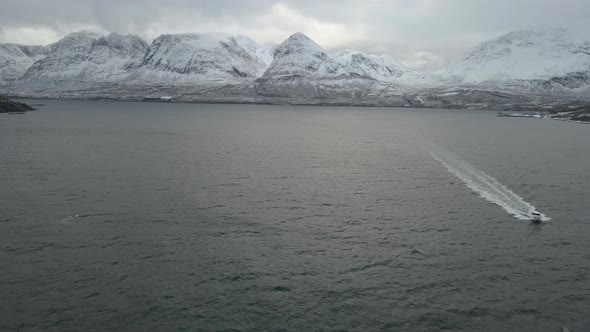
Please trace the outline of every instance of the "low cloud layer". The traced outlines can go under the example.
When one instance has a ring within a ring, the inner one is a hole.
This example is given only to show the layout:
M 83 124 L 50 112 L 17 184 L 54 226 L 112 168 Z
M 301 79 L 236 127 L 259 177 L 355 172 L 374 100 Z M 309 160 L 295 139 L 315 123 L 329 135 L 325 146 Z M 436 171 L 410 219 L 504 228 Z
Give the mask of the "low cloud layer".
M 133 33 L 150 40 L 163 33 L 200 32 L 224 32 L 247 35 L 264 44 L 280 43 L 294 32 L 302 31 L 327 49 L 353 48 L 372 53 L 393 55 L 409 67 L 419 69 L 440 69 L 479 42 L 513 30 L 535 28 L 562 27 L 590 35 L 590 2 L 583 0 L 362 0 L 288 0 L 282 1 L 260 0 L 217 0 L 213 1 L 189 0 L 3 0 L 0 6 L 0 41 L 30 44 L 48 44 L 71 32 L 83 29 L 95 29 L 107 32 Z

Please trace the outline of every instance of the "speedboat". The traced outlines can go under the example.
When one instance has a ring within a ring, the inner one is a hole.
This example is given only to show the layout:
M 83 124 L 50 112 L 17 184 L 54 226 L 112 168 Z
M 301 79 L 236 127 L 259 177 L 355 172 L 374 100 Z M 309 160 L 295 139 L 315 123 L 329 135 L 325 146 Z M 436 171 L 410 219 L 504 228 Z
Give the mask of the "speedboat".
M 532 211 L 530 217 L 531 221 L 536 223 L 540 223 L 542 219 L 542 215 L 538 212 L 536 211 Z

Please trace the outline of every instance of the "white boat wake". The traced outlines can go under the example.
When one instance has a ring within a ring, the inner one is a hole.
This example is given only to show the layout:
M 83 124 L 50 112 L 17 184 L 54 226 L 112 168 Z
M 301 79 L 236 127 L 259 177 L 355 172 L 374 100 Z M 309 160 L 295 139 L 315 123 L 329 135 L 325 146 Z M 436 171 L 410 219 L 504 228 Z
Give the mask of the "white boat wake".
M 527 202 L 493 177 L 477 169 L 468 163 L 458 158 L 448 151 L 441 150 L 436 153 L 429 149 L 430 154 L 437 160 L 443 164 L 448 170 L 459 178 L 473 191 L 490 202 L 499 206 L 516 218 L 522 220 L 530 220 L 532 211 L 536 211 L 534 206 Z M 547 222 L 550 218 L 541 213 L 541 220 Z

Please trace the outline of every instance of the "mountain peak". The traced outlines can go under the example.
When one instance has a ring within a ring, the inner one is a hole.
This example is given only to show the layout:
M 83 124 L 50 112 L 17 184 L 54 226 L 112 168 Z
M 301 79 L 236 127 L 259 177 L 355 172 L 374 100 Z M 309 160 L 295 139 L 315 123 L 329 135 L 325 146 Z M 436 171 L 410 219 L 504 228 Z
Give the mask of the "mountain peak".
M 294 38 L 307 39 L 311 39 L 308 36 L 301 32 L 297 32 L 293 34 L 288 38 Z
M 319 47 L 319 45 L 314 41 L 306 35 L 300 32 L 296 32 L 298 33 L 293 34 L 283 42 L 283 44 L 288 43 L 299 44 L 304 45 L 306 44 L 315 46 Z
M 489 41 L 486 43 L 517 44 L 520 46 L 533 46 L 539 44 L 546 44 L 550 43 L 557 44 L 561 44 L 575 42 L 580 42 L 584 40 L 584 37 L 566 29 L 558 28 L 544 28 L 540 29 L 517 30 L 507 33 Z
M 507 33 L 497 38 L 500 39 L 522 39 L 536 37 L 558 36 L 562 36 L 570 34 L 569 30 L 561 28 L 539 28 L 537 29 L 527 29 L 515 30 Z
M 83 30 L 75 32 L 70 33 L 66 35 L 62 38 L 62 40 L 69 39 L 97 39 L 101 37 L 103 37 L 107 34 L 101 32 L 97 30 L 92 30 L 88 29 L 90 30 Z
M 340 64 L 330 57 L 321 46 L 302 33 L 299 32 L 292 35 L 275 49 L 274 54 L 274 60 L 265 73 L 263 77 L 335 77 L 345 73 L 342 69 Z
M 324 49 L 314 41 L 301 32 L 297 32 L 291 36 L 277 47 L 274 53 L 274 57 L 279 57 L 293 53 L 324 53 Z

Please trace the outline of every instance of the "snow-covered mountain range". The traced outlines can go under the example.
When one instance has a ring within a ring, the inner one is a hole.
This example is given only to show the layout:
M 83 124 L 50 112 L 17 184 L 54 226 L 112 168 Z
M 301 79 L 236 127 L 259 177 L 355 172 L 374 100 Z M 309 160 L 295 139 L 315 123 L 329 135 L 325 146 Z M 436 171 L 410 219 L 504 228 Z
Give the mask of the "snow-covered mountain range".
M 327 51 L 303 33 L 295 33 L 277 47 L 265 47 L 247 37 L 218 33 L 167 34 L 158 37 L 150 44 L 135 35 L 106 34 L 90 31 L 83 31 L 67 35 L 56 43 L 45 46 L 28 46 L 13 44 L 0 44 L 0 94 L 60 97 L 95 97 L 136 99 L 165 93 L 172 94 L 180 100 L 195 101 L 211 100 L 224 101 L 360 104 L 427 106 L 456 106 L 476 104 L 483 108 L 499 104 L 528 104 L 533 98 L 547 100 L 555 97 L 590 98 L 590 38 L 585 38 L 564 30 L 544 30 L 515 31 L 478 45 L 447 68 L 434 73 L 411 71 L 390 55 L 373 55 L 353 50 Z
M 20 80 L 36 85 L 48 84 L 63 81 L 85 81 L 92 82 L 117 81 L 128 75 L 126 67 L 133 58 L 141 56 L 146 52 L 148 46 L 140 37 L 132 35 L 121 35 L 113 33 L 106 36 L 90 31 L 83 31 L 68 35 L 56 43 L 46 46 L 43 55 L 29 67 Z
M 196 34 L 163 35 L 155 39 L 148 49 L 144 56 L 134 62 L 126 68 L 131 75 L 128 79 L 135 80 L 162 82 L 173 82 L 208 81 L 227 80 L 258 77 L 264 72 L 266 65 L 262 58 L 257 57 L 256 50 L 245 50 L 233 36 L 225 34 Z

